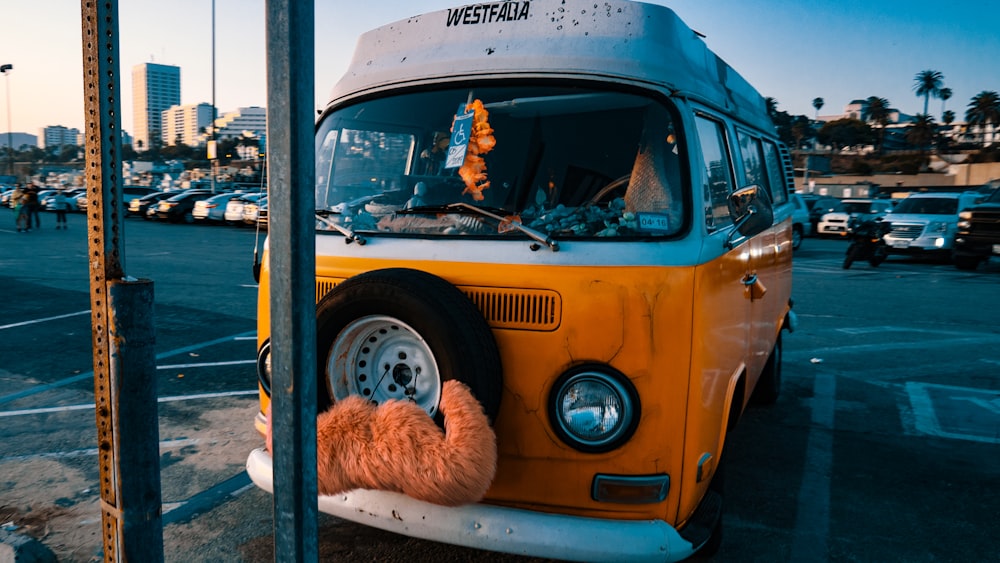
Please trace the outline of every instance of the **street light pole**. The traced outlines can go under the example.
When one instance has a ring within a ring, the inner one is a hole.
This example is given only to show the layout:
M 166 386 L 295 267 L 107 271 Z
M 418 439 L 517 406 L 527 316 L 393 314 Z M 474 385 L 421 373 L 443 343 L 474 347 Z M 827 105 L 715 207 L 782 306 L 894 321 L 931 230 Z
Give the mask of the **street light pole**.
M 4 64 L 0 66 L 0 74 L 5 75 L 7 104 L 8 152 L 8 173 L 13 176 L 13 154 L 12 137 L 11 114 L 11 107 L 9 83 L 9 76 L 13 68 L 13 64 Z

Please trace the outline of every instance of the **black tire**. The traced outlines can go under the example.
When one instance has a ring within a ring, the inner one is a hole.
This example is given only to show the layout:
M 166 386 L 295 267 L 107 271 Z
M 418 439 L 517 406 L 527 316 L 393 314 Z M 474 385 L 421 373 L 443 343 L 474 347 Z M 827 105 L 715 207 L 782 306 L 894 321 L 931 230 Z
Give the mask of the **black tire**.
M 415 401 L 439 423 L 443 422 L 438 406 L 443 381 L 455 379 L 468 385 L 492 423 L 498 413 L 502 391 L 502 370 L 499 352 L 491 330 L 478 308 L 458 288 L 439 277 L 417 270 L 397 268 L 372 271 L 351 278 L 335 287 L 317 306 L 318 409 L 322 412 L 335 401 L 351 394 L 359 394 L 377 403 L 392 399 L 409 399 Z
M 877 267 L 886 260 L 887 257 L 884 253 L 876 252 L 868 261 L 871 266 Z
M 770 405 L 776 402 L 780 394 L 782 374 L 782 342 L 781 333 L 779 332 L 777 339 L 765 365 L 755 388 L 751 395 L 751 399 L 755 404 L 762 405 Z
M 957 268 L 963 270 L 972 271 L 977 269 L 981 261 L 978 257 L 970 256 L 953 256 L 953 262 Z
M 792 249 L 795 250 L 799 249 L 802 243 L 804 237 L 803 230 L 802 226 L 795 224 L 797 225 L 793 225 L 792 238 Z
M 855 256 L 857 251 L 857 245 L 854 243 L 852 243 L 847 250 L 844 261 L 842 265 L 843 269 L 849 269 L 855 260 Z

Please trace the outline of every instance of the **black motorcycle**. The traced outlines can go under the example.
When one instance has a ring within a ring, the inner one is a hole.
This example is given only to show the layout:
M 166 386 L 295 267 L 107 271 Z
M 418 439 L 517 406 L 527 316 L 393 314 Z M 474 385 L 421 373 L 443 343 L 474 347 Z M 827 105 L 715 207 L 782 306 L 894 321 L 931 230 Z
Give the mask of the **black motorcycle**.
M 863 221 L 852 219 L 849 224 L 850 241 L 843 264 L 843 269 L 849 269 L 854 261 L 867 260 L 871 266 L 878 267 L 888 256 L 887 247 L 882 237 L 890 231 L 890 224 L 883 221 L 880 217 Z

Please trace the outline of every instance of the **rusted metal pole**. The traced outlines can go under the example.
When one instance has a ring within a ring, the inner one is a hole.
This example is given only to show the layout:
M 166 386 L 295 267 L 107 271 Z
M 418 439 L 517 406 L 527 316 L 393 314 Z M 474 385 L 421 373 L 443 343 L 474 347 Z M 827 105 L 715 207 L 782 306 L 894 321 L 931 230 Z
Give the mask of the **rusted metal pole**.
M 318 560 L 316 453 L 315 213 L 313 128 L 314 122 L 314 2 L 297 0 L 268 0 L 266 5 L 268 98 L 267 107 L 267 162 L 270 215 L 269 236 L 272 373 L 272 388 L 275 561 L 309 562 Z
M 81 0 L 86 136 L 86 156 L 85 173 L 88 196 L 88 240 L 94 367 L 94 385 L 102 516 L 101 531 L 105 561 L 163 562 L 162 520 L 160 487 L 152 281 L 125 279 L 121 248 L 123 216 L 121 149 L 118 13 L 118 0 Z

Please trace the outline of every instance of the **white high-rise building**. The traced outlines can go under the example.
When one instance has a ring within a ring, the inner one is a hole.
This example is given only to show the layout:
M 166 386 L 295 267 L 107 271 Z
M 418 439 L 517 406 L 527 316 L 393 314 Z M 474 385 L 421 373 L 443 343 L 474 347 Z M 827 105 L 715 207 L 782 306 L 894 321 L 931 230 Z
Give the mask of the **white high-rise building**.
M 213 116 L 212 107 L 209 103 L 198 103 L 200 104 L 179 105 L 173 106 L 162 113 L 161 121 L 162 125 L 162 144 L 166 146 L 181 143 L 190 146 L 204 145 L 204 130 L 210 128 Z
M 237 137 L 249 135 L 261 138 L 266 137 L 266 108 L 252 106 L 239 108 L 235 111 L 228 112 L 217 118 L 215 122 L 217 139 Z
M 133 116 L 134 120 L 133 133 L 133 147 L 138 151 L 148 150 L 151 143 L 162 143 L 163 127 L 162 120 L 163 112 L 173 106 L 180 104 L 181 95 L 180 76 L 180 67 L 153 63 L 144 63 L 133 67 L 132 75 L 133 81 Z
M 81 144 L 78 142 L 80 134 L 79 130 L 74 128 L 72 129 L 57 125 L 40 128 L 38 138 L 38 146 L 43 149 L 49 147 L 59 147 L 63 145 L 72 145 Z

